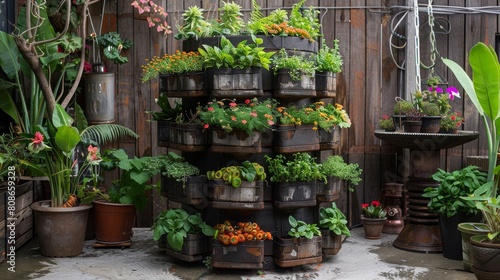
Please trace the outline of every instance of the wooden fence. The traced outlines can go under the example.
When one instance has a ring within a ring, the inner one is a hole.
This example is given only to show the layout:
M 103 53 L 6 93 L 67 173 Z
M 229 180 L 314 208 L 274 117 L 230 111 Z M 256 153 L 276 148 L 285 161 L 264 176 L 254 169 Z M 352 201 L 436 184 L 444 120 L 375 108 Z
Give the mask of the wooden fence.
M 404 46 L 406 41 L 390 34 L 405 36 L 409 25 L 415 21 L 404 16 L 407 11 L 406 1 L 388 0 L 308 0 L 305 6 L 315 5 L 321 12 L 322 33 L 330 47 L 333 39 L 340 40 L 340 51 L 344 59 L 343 72 L 337 76 L 337 102 L 344 105 L 352 119 L 352 127 L 342 132 L 341 148 L 338 152 L 349 162 L 358 163 L 363 170 L 363 180 L 352 195 L 345 195 L 340 202 L 345 205 L 350 205 L 351 222 L 357 222 L 359 204 L 379 198 L 380 190 L 384 183 L 403 180 L 404 171 L 407 166 L 402 159 L 402 150 L 386 144 L 374 136 L 378 120 L 383 113 L 391 115 L 395 97 L 408 95 L 404 91 L 405 71 L 399 67 L 413 67 L 405 65 L 406 52 Z M 168 150 L 157 147 L 155 123 L 148 122 L 149 116 L 144 112 L 158 109 L 154 101 L 158 94 L 158 82 L 140 83 L 141 68 L 147 58 L 173 52 L 181 48 L 181 44 L 170 35 L 165 37 L 148 27 L 147 22 L 140 18 L 130 5 L 130 1 L 107 1 L 104 18 L 103 31 L 114 30 L 134 42 L 132 49 L 128 51 L 129 63 L 120 66 L 108 65 L 108 69 L 117 75 L 116 103 L 117 107 L 117 122 L 134 130 L 140 135 L 139 141 L 119 141 L 118 147 L 138 156 L 163 154 Z M 490 13 L 479 13 L 445 12 L 448 6 L 473 7 L 499 5 L 497 0 L 434 0 L 433 4 L 436 20 L 435 30 L 436 46 L 440 56 L 449 58 L 463 65 L 467 62 L 468 50 L 477 42 L 481 41 L 493 45 L 499 28 L 498 16 Z M 486 154 L 486 141 L 482 133 L 478 140 L 442 152 L 441 167 L 451 170 L 459 168 L 466 164 L 466 156 Z M 220 1 L 196 0 L 170 0 L 162 2 L 169 12 L 168 20 L 175 34 L 182 12 L 190 6 L 196 5 L 207 10 L 216 11 Z M 423 8 L 420 12 L 420 56 L 423 64 L 429 64 L 431 49 L 426 1 L 418 1 Z M 462 94 L 462 98 L 453 101 L 451 106 L 464 114 L 466 121 L 463 129 L 483 131 L 479 118 L 469 99 Z M 158 199 L 159 194 L 153 194 L 149 208 L 143 212 L 138 221 L 138 226 L 149 226 L 154 216 L 165 207 L 165 203 Z M 266 11 L 277 8 L 290 8 L 297 0 L 258 0 L 259 5 Z M 434 70 L 447 79 L 449 84 L 459 87 L 458 82 L 438 59 Z M 251 1 L 234 0 L 244 8 L 245 18 L 251 8 Z M 93 7 L 94 22 L 98 21 L 101 7 Z M 422 71 L 423 78 L 428 72 Z

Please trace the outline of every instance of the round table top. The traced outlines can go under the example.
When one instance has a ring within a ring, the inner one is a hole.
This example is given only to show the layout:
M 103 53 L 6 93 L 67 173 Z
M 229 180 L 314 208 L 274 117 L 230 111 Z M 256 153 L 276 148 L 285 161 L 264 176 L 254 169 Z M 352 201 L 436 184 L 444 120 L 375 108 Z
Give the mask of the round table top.
M 376 137 L 389 144 L 397 146 L 401 148 L 405 148 L 417 150 L 430 149 L 434 150 L 445 149 L 455 147 L 477 139 L 479 135 L 479 131 L 463 131 L 459 130 L 457 134 L 437 133 L 422 133 L 392 132 L 387 132 L 383 130 L 376 130 L 374 133 Z

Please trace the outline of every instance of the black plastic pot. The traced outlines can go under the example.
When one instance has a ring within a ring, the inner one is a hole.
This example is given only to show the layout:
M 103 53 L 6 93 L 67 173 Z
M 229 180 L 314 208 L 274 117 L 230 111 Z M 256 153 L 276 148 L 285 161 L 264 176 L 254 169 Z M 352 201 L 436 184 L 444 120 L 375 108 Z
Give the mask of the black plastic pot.
M 458 224 L 465 222 L 479 222 L 481 215 L 466 215 L 466 213 L 460 212 L 455 215 L 449 218 L 444 215 L 439 214 L 439 224 L 443 249 L 443 256 L 450 259 L 457 260 L 463 260 L 462 249 L 462 239 L 460 231 L 458 229 Z

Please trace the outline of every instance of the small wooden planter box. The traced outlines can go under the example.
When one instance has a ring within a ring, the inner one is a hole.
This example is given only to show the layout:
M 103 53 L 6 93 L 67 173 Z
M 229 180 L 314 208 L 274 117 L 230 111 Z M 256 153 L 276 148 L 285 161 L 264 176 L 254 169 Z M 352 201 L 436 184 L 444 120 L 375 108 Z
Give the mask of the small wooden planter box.
M 335 98 L 336 96 L 336 73 L 334 73 L 330 71 L 326 71 L 324 72 L 316 72 L 315 77 L 316 93 L 316 97 L 321 98 Z
M 303 265 L 307 264 L 318 263 L 322 261 L 322 236 L 313 236 L 313 239 L 301 238 L 287 238 L 273 237 L 274 241 L 274 256 L 276 264 L 281 267 L 289 267 Z
M 204 151 L 206 147 L 207 141 L 207 133 L 204 131 L 202 126 L 198 124 L 179 124 L 171 122 L 170 125 L 170 142 L 169 147 L 177 150 L 189 152 Z
M 264 186 L 263 181 L 252 181 L 254 182 L 243 181 L 240 187 L 236 188 L 226 183 L 222 180 L 215 180 L 209 184 L 209 197 L 212 198 L 212 207 L 220 209 L 238 209 L 242 210 L 263 209 L 264 205 L 263 199 L 264 195 L 263 185 Z
M 318 130 L 319 134 L 319 139 L 320 149 L 323 150 L 330 150 L 338 148 L 340 142 L 341 130 L 340 128 L 336 127 L 335 127 L 329 132 L 325 130 L 321 129 Z
M 215 98 L 241 97 L 256 96 L 263 96 L 262 77 L 261 68 L 253 67 L 255 68 L 239 69 L 228 68 L 222 69 L 211 69 L 207 70 L 208 74 L 208 80 L 211 96 Z
M 313 130 L 313 125 L 276 125 L 275 129 L 274 138 L 274 151 L 278 153 L 293 153 L 300 152 L 315 151 L 320 149 L 319 139 L 319 135 L 318 130 Z
M 335 255 L 340 251 L 342 244 L 342 235 L 337 235 L 332 232 L 328 229 L 321 229 L 322 237 L 322 251 L 323 255 Z
M 280 69 L 275 77 L 274 84 L 274 90 L 273 95 L 275 98 L 290 99 L 298 99 L 316 97 L 315 77 L 310 77 L 303 75 L 300 80 L 296 81 L 292 79 L 287 69 Z
M 191 262 L 201 261 L 203 259 L 203 255 L 207 252 L 207 237 L 202 234 L 188 234 L 186 238 L 184 239 L 184 243 L 181 252 L 175 251 L 166 241 L 166 251 L 167 255 L 171 256 L 184 261 Z
M 158 121 L 157 124 L 157 136 L 158 146 L 163 147 L 167 147 L 169 146 L 170 138 L 170 122 L 166 121 Z
M 186 97 L 200 97 L 208 95 L 205 90 L 205 72 L 195 72 L 197 73 L 179 74 L 172 75 L 170 74 L 166 74 L 159 75 L 160 85 L 160 93 L 164 93 L 171 97 L 177 97 L 181 98 Z
M 188 177 L 185 184 L 176 180 L 172 178 L 168 178 L 165 176 L 161 176 L 161 192 L 162 196 L 168 197 L 169 200 L 183 203 L 185 204 L 199 206 L 208 204 L 207 193 L 207 177 L 204 175 L 197 176 Z
M 291 182 L 273 183 L 273 192 L 274 206 L 281 209 L 288 208 L 292 208 L 307 207 L 316 206 L 316 181 L 311 181 L 307 182 Z
M 317 200 L 320 202 L 331 202 L 336 200 L 339 198 L 341 189 L 343 182 L 341 179 L 332 176 L 328 176 L 327 180 L 329 181 L 326 184 L 322 181 L 318 181 L 317 184 Z
M 264 240 L 247 241 L 234 245 L 224 245 L 217 240 L 213 240 L 212 245 L 212 254 L 211 263 L 212 267 L 217 268 L 244 269 L 259 269 L 263 268 L 264 256 Z
M 241 130 L 235 130 L 228 132 L 222 129 L 212 129 L 212 141 L 211 152 L 230 153 L 234 152 L 236 148 L 239 153 L 262 153 L 261 138 L 262 133 L 254 130 L 250 136 L 245 131 Z

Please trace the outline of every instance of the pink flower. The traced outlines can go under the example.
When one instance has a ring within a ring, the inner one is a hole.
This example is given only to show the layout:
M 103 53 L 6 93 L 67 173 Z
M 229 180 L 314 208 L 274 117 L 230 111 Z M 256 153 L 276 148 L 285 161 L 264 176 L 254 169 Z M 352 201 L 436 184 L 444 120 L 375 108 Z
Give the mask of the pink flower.
M 33 140 L 32 138 L 32 143 L 35 144 L 39 144 L 43 142 L 44 138 L 42 134 L 41 133 L 37 131 L 35 134 Z
M 268 124 L 270 125 L 274 125 L 274 122 L 272 120 L 268 120 Z
M 237 104 L 238 103 L 233 102 L 229 103 L 229 106 L 234 108 L 235 106 L 236 108 Z
M 237 118 L 235 116 L 231 116 L 231 120 L 236 121 Z
M 39 133 L 41 132 L 36 132 L 34 136 L 35 137 L 31 139 L 31 143 L 29 143 L 28 148 L 28 150 L 34 153 L 37 153 L 43 150 L 49 146 L 46 146 L 44 142 L 43 143 L 44 138 L 43 134 Z
M 250 99 L 246 99 L 245 101 L 245 105 L 246 103 L 247 105 L 250 104 L 251 100 L 250 102 Z
M 206 110 L 210 111 L 214 111 L 214 108 L 212 107 L 210 107 Z
M 455 97 L 461 98 L 459 91 L 454 87 L 451 86 L 447 88 L 446 91 L 449 95 L 449 98 L 450 100 L 454 100 Z
M 253 112 L 252 112 L 249 114 L 253 117 L 257 117 L 258 116 L 257 113 Z
M 203 127 L 204 129 L 208 129 L 209 128 L 209 124 L 205 124 Z
M 99 150 L 98 147 L 94 147 L 91 145 L 89 145 L 87 149 L 88 153 L 87 157 L 87 161 L 92 164 L 97 164 L 102 160 L 99 154 Z
M 243 123 L 241 124 L 246 124 L 248 122 L 245 120 L 240 121 Z

